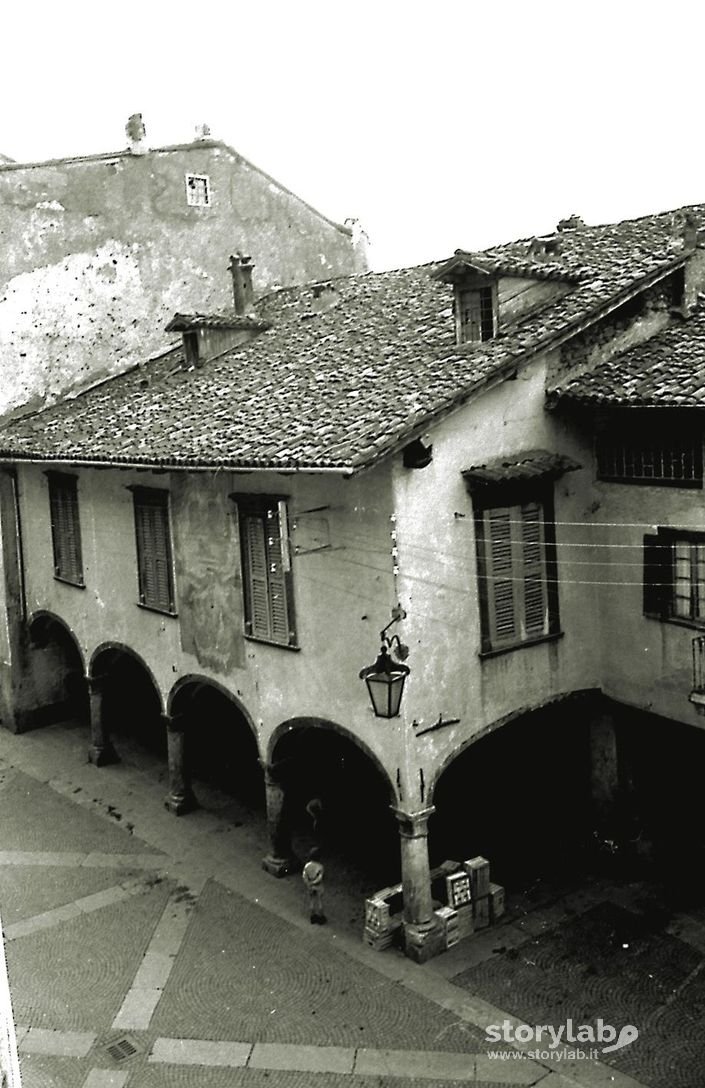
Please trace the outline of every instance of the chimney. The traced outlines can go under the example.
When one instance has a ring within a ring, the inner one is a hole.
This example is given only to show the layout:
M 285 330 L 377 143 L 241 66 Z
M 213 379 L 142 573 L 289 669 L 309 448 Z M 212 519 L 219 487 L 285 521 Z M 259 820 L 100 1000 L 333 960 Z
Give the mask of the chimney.
M 202 123 L 195 126 L 195 141 L 202 141 L 210 139 L 211 135 L 211 131 L 209 125 L 205 123 Z
M 684 217 L 682 229 L 683 249 L 687 252 L 694 250 L 698 243 L 698 221 L 696 215 L 691 211 L 687 211 Z
M 237 256 L 231 255 L 229 269 L 231 273 L 233 282 L 233 289 L 234 309 L 237 316 L 251 316 L 254 312 L 254 300 L 252 279 L 253 265 L 250 256 Z
M 128 141 L 128 150 L 131 154 L 138 155 L 142 155 L 148 153 L 148 148 L 146 144 L 146 130 L 141 113 L 135 113 L 129 117 L 125 129 Z

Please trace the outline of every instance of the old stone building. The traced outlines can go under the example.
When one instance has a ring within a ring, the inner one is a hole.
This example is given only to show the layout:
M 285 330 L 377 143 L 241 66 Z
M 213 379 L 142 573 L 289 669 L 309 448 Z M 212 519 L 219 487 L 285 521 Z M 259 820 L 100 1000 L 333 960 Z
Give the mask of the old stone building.
M 326 218 L 202 127 L 192 142 L 150 149 L 139 114 L 127 126 L 128 146 L 120 151 L 34 163 L 17 163 L 0 158 L 0 235 L 3 257 L 0 273 L 0 353 L 2 357 L 0 412 L 40 405 L 128 367 L 171 346 L 163 327 L 175 309 L 222 309 L 230 298 L 225 271 L 230 253 L 257 254 L 256 289 L 363 271 L 367 261 L 360 245 L 353 245 L 352 230 Z
M 658 761 L 664 793 L 665 743 L 676 753 L 671 794 L 681 792 L 684 757 L 695 774 L 705 682 L 691 667 L 702 643 L 705 531 L 702 506 L 703 264 L 698 208 L 592 228 L 573 216 L 553 234 L 417 268 L 337 279 L 269 292 L 255 302 L 249 261 L 232 259 L 233 303 L 227 312 L 179 313 L 169 325 L 183 340 L 173 351 L 5 429 L 2 439 L 3 562 L 9 612 L 2 633 L 3 723 L 19 731 L 72 713 L 86 715 L 86 743 L 96 764 L 115 758 L 126 721 L 169 762 L 169 807 L 180 813 L 194 804 L 192 785 L 210 762 L 241 789 L 263 789 L 271 835 L 268 869 L 282 873 L 292 869 L 291 822 L 310 797 L 322 797 L 339 835 L 373 848 L 399 830 L 407 951 L 421 960 L 438 946 L 428 857 L 439 859 L 493 849 L 506 866 L 565 848 L 577 856 L 580 834 L 631 835 L 634 817 L 647 840 Z M 375 715 L 359 672 L 376 660 L 373 678 L 401 702 Z M 674 806 L 672 818 L 686 826 L 687 811 Z

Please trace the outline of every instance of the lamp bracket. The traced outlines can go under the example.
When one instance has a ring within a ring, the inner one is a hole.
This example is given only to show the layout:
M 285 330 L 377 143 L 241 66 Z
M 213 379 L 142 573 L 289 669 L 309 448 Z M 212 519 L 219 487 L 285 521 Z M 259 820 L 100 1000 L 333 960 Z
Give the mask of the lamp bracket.
M 422 729 L 415 732 L 415 736 L 417 737 L 436 730 L 443 727 L 460 723 L 461 719 L 456 718 L 444 719 L 441 712 L 437 721 Z

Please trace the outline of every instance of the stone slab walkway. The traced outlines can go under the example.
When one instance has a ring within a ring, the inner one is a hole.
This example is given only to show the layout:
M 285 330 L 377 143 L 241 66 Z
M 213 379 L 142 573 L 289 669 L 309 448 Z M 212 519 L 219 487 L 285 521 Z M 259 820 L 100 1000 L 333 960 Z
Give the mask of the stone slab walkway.
M 178 820 L 162 808 L 163 789 L 139 767 L 120 765 L 98 769 L 85 762 L 85 735 L 67 725 L 15 737 L 0 731 L 0 913 L 8 922 L 8 960 L 23 1063 L 24 1088 L 176 1087 L 180 1085 L 329 1086 L 372 1076 L 374 1085 L 439 1086 L 463 1081 L 480 1086 L 541 1083 L 546 1088 L 638 1088 L 638 1082 L 596 1062 L 579 1062 L 556 1070 L 521 1053 L 506 1059 L 489 1058 L 483 1029 L 510 1014 L 448 978 L 441 958 L 421 969 L 396 952 L 374 953 L 361 942 L 359 907 L 343 886 L 332 889 L 329 927 L 309 926 L 299 880 L 276 881 L 261 871 L 265 829 L 252 824 L 238 828 L 215 812 L 200 811 Z M 452 952 L 456 975 L 461 952 Z

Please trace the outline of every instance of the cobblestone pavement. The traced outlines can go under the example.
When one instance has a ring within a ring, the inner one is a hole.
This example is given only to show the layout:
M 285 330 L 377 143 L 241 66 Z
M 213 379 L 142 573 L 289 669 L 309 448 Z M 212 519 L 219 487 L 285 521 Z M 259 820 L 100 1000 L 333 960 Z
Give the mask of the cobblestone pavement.
M 178 820 L 162 808 L 163 770 L 150 760 L 96 769 L 86 763 L 84 731 L 64 725 L 16 737 L 0 731 L 0 899 L 25 1088 L 161 1088 L 197 1085 L 283 1088 L 348 1085 L 407 1086 L 541 1084 L 543 1088 L 638 1088 L 637 1075 L 648 1085 L 665 1086 L 658 1063 L 631 1057 L 611 1069 L 598 1062 L 551 1063 L 530 1060 L 522 1046 L 513 1058 L 490 1058 L 483 1028 L 502 1019 L 572 1009 L 570 993 L 557 990 L 584 945 L 592 959 L 600 953 L 601 929 L 628 913 L 620 905 L 575 899 L 569 924 L 549 907 L 466 942 L 421 968 L 394 950 L 377 954 L 361 943 L 362 881 L 329 860 L 328 927 L 309 927 L 299 878 L 275 881 L 260 869 L 265 846 L 263 822 L 227 800 L 201 791 L 210 806 Z M 675 991 L 698 993 L 700 953 L 683 937 L 666 935 L 671 943 L 661 954 Z M 591 1011 L 635 1022 L 626 973 L 622 998 L 586 971 L 573 973 Z M 675 1007 L 657 987 L 638 1007 L 656 1030 L 669 1026 Z M 524 963 L 527 946 L 543 972 L 546 994 Z M 671 1079 L 667 1084 L 693 1088 L 702 1082 Z M 699 921 L 690 919 L 690 939 L 697 939 Z

